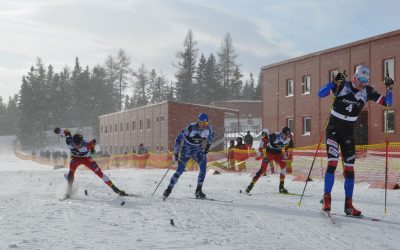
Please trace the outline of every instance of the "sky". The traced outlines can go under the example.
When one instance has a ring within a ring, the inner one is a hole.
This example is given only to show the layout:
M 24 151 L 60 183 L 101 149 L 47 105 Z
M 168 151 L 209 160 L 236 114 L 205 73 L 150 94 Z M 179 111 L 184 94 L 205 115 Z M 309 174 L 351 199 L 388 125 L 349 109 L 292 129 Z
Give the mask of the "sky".
M 229 32 L 232 38 L 235 51 L 238 56 L 236 60 L 246 78 L 251 71 L 256 77 L 262 66 L 392 31 L 400 28 L 400 2 L 393 0 L 378 1 L 370 0 L 283 0 L 279 1 L 261 0 L 68 0 L 0 0 L 0 95 L 5 100 L 19 92 L 22 76 L 26 74 L 39 56 L 45 65 L 52 64 L 56 72 L 61 71 L 64 66 L 73 67 L 75 57 L 79 57 L 81 65 L 92 68 L 98 64 L 103 64 L 108 55 L 116 55 L 119 49 L 125 50 L 130 58 L 132 67 L 137 68 L 142 64 L 167 76 L 170 80 L 174 80 L 176 53 L 183 49 L 183 41 L 189 29 L 193 31 L 194 37 L 197 42 L 198 58 L 202 52 L 206 57 L 211 53 L 218 54 L 224 35 Z

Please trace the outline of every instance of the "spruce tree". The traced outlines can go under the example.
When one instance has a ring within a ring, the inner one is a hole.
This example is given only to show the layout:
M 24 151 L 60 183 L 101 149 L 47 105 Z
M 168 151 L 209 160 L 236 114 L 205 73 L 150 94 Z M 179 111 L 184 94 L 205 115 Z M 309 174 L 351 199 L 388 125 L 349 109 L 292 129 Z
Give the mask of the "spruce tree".
M 178 58 L 178 62 L 176 66 L 178 70 L 175 74 L 176 80 L 176 98 L 178 101 L 189 102 L 193 102 L 194 96 L 193 88 L 194 82 L 194 77 L 196 66 L 197 51 L 196 47 L 198 41 L 194 40 L 193 31 L 189 30 L 186 37 L 184 41 L 184 49 L 182 52 L 178 52 L 176 56 Z

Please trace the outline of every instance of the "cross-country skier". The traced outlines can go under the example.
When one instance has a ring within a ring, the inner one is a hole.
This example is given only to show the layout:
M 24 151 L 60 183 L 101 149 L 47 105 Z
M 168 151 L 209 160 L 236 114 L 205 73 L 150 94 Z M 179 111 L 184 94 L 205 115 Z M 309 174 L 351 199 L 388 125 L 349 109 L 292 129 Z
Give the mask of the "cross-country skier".
M 74 179 L 74 175 L 76 170 L 80 165 L 84 165 L 94 172 L 97 176 L 101 178 L 107 185 L 111 187 L 114 192 L 122 196 L 126 196 L 126 193 L 115 186 L 108 176 L 104 174 L 96 162 L 90 157 L 95 151 L 96 140 L 94 139 L 88 142 L 82 135 L 77 133 L 72 136 L 69 130 L 60 128 L 55 128 L 54 132 L 62 137 L 65 137 L 66 141 L 71 153 L 71 159 L 69 167 L 70 168 L 67 179 L 68 181 L 68 189 L 66 197 L 70 197 L 72 190 L 72 186 Z
M 392 79 L 388 77 L 384 80 L 387 88 L 386 97 L 381 95 L 368 85 L 370 78 L 370 69 L 364 65 L 359 65 L 356 70 L 351 82 L 345 80 L 345 73 L 338 73 L 334 80 L 325 85 L 319 90 L 318 95 L 321 98 L 329 95 L 332 90 L 334 96 L 334 100 L 326 130 L 326 148 L 328 159 L 328 164 L 324 179 L 324 186 L 323 211 L 331 211 L 331 193 L 334 183 L 335 176 L 334 174 L 338 163 L 339 153 L 339 145 L 341 150 L 344 167 L 344 181 L 345 199 L 344 211 L 347 215 L 356 216 L 361 216 L 361 211 L 355 208 L 352 201 L 355 175 L 354 173 L 355 153 L 355 144 L 353 130 L 354 124 L 358 116 L 366 102 L 371 100 L 383 105 L 392 105 L 392 91 L 391 86 L 394 83 Z
M 206 195 L 202 192 L 202 188 L 206 173 L 207 157 L 214 136 L 212 128 L 208 124 L 208 115 L 204 113 L 200 113 L 198 116 L 198 121 L 190 124 L 180 132 L 176 139 L 174 149 L 174 160 L 178 162 L 177 170 L 172 177 L 169 185 L 163 194 L 165 198 L 169 196 L 174 186 L 183 172 L 185 168 L 187 161 L 191 158 L 199 164 L 200 171 L 198 176 L 197 187 L 195 193 L 196 198 L 206 198 Z M 202 146 L 203 141 L 208 141 L 204 150 Z
M 284 127 L 281 132 L 277 132 L 269 134 L 268 128 L 262 131 L 262 139 L 259 147 L 257 152 L 258 156 L 263 158 L 260 170 L 259 169 L 249 185 L 246 189 L 246 193 L 250 192 L 260 177 L 264 175 L 267 170 L 268 164 L 271 161 L 275 161 L 279 165 L 281 169 L 280 176 L 279 189 L 278 189 L 280 193 L 288 193 L 284 186 L 284 182 L 286 174 L 286 165 L 284 161 L 283 161 L 287 155 L 287 147 L 291 139 L 291 132 L 288 127 Z

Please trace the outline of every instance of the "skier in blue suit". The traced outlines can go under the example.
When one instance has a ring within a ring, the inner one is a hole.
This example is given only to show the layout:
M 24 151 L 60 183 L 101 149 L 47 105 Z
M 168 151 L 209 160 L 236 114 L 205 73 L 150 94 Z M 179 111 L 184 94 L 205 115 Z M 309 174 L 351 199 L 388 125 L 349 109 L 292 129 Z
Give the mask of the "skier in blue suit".
M 197 186 L 195 193 L 196 198 L 206 198 L 206 195 L 202 192 L 202 188 L 206 173 L 207 158 L 207 154 L 213 141 L 214 134 L 212 128 L 208 124 L 208 115 L 202 112 L 198 117 L 198 121 L 190 124 L 180 132 L 176 139 L 174 149 L 174 160 L 178 162 L 177 170 L 171 178 L 170 183 L 166 190 L 163 192 L 164 199 L 169 196 L 174 186 L 183 172 L 188 161 L 191 158 L 199 164 L 200 171 L 199 172 Z M 204 141 L 208 141 L 204 149 L 202 145 Z

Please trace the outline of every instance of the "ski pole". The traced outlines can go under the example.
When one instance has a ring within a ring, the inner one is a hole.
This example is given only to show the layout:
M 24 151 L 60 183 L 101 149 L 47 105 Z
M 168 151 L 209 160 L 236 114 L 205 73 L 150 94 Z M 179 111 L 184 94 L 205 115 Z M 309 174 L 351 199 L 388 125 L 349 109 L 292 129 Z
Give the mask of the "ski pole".
M 170 165 L 165 173 L 159 182 L 155 189 L 151 195 L 152 197 L 160 185 L 167 174 L 171 168 L 173 164 L 170 164 Z M 173 155 L 172 157 L 174 157 Z
M 387 211 L 387 195 L 388 175 L 388 151 L 389 147 L 388 132 L 388 125 L 389 119 L 388 121 L 389 109 L 389 105 L 387 101 L 385 99 L 386 103 L 386 108 L 385 127 L 385 143 L 386 141 L 385 150 L 385 189 L 384 208 L 384 212 L 386 215 Z M 388 87 L 389 89 L 390 85 L 386 85 L 386 80 L 388 80 L 389 76 L 389 71 L 388 66 L 387 64 L 387 69 L 385 81 L 384 80 L 387 89 Z
M 333 97 L 333 100 L 329 111 L 328 116 L 325 123 L 324 129 L 325 130 L 321 131 L 319 142 L 316 150 L 314 156 L 309 172 L 301 195 L 300 200 L 297 205 L 298 206 L 300 207 L 301 205 L 302 200 L 304 196 L 305 191 L 310 178 L 311 173 L 320 147 L 324 133 L 327 127 L 330 116 L 330 114 L 333 108 L 333 106 L 337 92 L 339 88 L 339 86 L 337 86 L 336 89 L 336 91 Z M 345 69 L 342 73 L 347 77 L 347 75 Z

